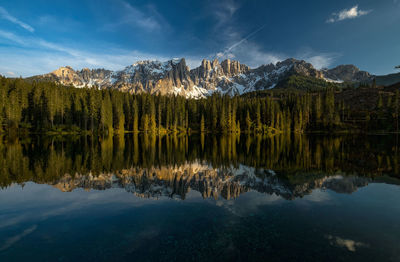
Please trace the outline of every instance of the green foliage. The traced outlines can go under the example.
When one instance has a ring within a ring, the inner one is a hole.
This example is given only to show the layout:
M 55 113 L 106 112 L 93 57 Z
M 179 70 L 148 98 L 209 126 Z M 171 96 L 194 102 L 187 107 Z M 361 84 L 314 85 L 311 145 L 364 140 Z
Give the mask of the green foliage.
M 166 96 L 145 94 L 130 94 L 114 90 L 80 89 L 58 85 L 52 82 L 29 82 L 22 79 L 10 79 L 0 76 L 0 132 L 16 133 L 25 131 L 40 133 L 88 132 L 98 134 L 105 134 L 129 132 L 142 132 L 151 134 L 203 132 L 218 133 L 255 133 L 324 131 L 357 129 L 362 130 L 367 126 L 372 129 L 398 130 L 399 114 L 399 94 L 379 96 L 376 112 L 366 111 L 354 112 L 348 102 L 336 98 L 338 92 L 332 84 L 324 82 L 323 91 L 313 92 L 290 91 L 281 89 L 249 95 L 229 97 L 216 94 L 206 98 L 196 100 L 172 95 Z M 295 87 L 302 86 L 306 90 L 312 89 L 306 85 L 320 84 L 318 80 L 295 76 L 286 82 L 291 86 L 292 80 L 298 82 Z M 360 118 L 360 114 L 368 124 L 352 121 Z
M 295 90 L 308 91 L 313 91 L 311 92 L 319 91 L 323 91 L 329 89 L 340 89 L 340 85 L 336 83 L 328 82 L 322 79 L 316 79 L 318 78 L 296 75 L 292 75 L 284 80 L 280 83 L 278 84 L 276 88 L 282 88 Z

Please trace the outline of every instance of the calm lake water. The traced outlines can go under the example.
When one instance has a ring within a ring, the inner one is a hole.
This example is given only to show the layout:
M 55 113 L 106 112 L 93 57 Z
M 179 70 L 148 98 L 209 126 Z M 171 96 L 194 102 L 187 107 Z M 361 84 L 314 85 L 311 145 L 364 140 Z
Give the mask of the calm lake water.
M 277 136 L 273 137 L 251 136 L 166 136 L 162 138 L 128 135 L 111 138 L 87 137 L 64 137 L 54 138 L 34 137 L 0 142 L 0 261 L 245 261 L 400 261 L 400 159 L 395 136 Z

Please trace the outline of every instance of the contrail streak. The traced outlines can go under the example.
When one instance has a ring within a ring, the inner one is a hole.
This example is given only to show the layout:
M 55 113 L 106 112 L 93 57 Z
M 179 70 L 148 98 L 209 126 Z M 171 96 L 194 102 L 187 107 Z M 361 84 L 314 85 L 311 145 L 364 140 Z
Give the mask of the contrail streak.
M 220 57 L 224 56 L 224 55 L 243 43 L 256 34 L 262 30 L 265 26 L 264 24 L 263 26 L 262 26 L 253 32 L 248 35 L 244 38 L 230 46 L 229 48 L 225 49 L 223 53 L 220 55 L 218 56 Z

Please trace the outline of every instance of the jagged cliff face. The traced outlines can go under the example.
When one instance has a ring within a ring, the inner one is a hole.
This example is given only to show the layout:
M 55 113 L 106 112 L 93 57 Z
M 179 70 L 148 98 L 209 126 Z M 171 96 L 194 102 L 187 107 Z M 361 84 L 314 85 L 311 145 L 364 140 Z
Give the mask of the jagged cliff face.
M 114 71 L 99 69 L 75 71 L 70 67 L 62 67 L 46 75 L 33 77 L 56 81 L 65 85 L 72 85 L 76 87 L 91 87 L 96 86 L 102 89 L 112 88 L 131 93 L 147 92 L 153 94 L 174 94 L 194 98 L 204 97 L 215 92 L 232 95 L 273 88 L 281 81 L 292 75 L 299 75 L 339 82 L 347 81 L 362 82 L 370 82 L 373 77 L 368 72 L 360 71 L 357 67 L 348 65 L 344 66 L 339 66 L 333 69 L 320 71 L 314 68 L 313 65 L 302 60 L 290 59 L 274 64 L 263 65 L 254 69 L 235 61 L 227 59 L 221 62 L 215 59 L 215 61 L 203 60 L 200 66 L 194 69 L 190 70 L 186 63 L 185 59 L 175 59 L 166 62 L 152 61 L 141 61 L 127 67 L 120 71 Z
M 142 169 L 138 168 L 134 168 L 122 170 L 115 173 L 108 173 L 95 176 L 91 174 L 85 175 L 76 174 L 75 176 L 66 175 L 57 181 L 54 181 L 53 186 L 65 192 L 71 191 L 77 188 L 104 190 L 111 188 L 123 188 L 127 191 L 137 196 L 145 198 L 153 198 L 168 197 L 181 199 L 185 199 L 186 195 L 191 189 L 200 192 L 204 198 L 211 198 L 218 199 L 220 196 L 227 200 L 236 198 L 241 194 L 253 190 L 263 193 L 278 195 L 286 199 L 293 199 L 301 197 L 311 193 L 314 189 L 330 189 L 340 193 L 351 193 L 355 191 L 360 187 L 367 186 L 371 179 L 356 177 L 329 176 L 297 184 L 291 184 L 288 180 L 283 180 L 271 170 L 262 170 L 244 166 L 237 168 L 228 168 L 214 169 L 210 166 L 197 163 L 192 163 L 174 167 L 166 167 Z
M 71 67 L 67 66 L 66 67 L 62 67 L 44 76 L 57 81 L 63 84 L 68 85 L 72 85 L 76 87 L 89 87 L 96 86 L 101 87 L 111 85 L 111 79 L 112 71 L 103 69 L 91 69 L 85 68 L 80 71 L 74 71 Z

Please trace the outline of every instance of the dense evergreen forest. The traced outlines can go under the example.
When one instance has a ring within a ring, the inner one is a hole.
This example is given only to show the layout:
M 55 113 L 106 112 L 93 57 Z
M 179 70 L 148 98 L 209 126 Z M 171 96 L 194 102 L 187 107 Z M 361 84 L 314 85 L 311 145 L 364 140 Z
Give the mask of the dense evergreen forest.
M 94 88 L 79 89 L 71 87 L 62 86 L 52 82 L 34 82 L 21 79 L 11 79 L 0 76 L 0 132 L 15 133 L 71 132 L 76 133 L 87 132 L 99 134 L 105 134 L 129 132 L 139 132 L 155 134 L 166 133 L 189 133 L 193 132 L 214 133 L 263 133 L 333 131 L 378 131 L 394 132 L 399 130 L 399 94 L 398 90 L 392 92 L 382 91 L 366 95 L 377 97 L 364 103 L 365 97 L 356 97 L 354 101 L 343 95 L 347 91 L 328 87 L 323 91 L 314 92 L 310 91 L 276 90 L 231 97 L 216 94 L 203 99 L 189 99 L 179 96 L 167 96 L 144 94 L 135 95 L 114 90 L 98 90 Z M 289 81 L 294 86 L 295 78 Z M 354 88 L 348 92 L 359 92 Z

